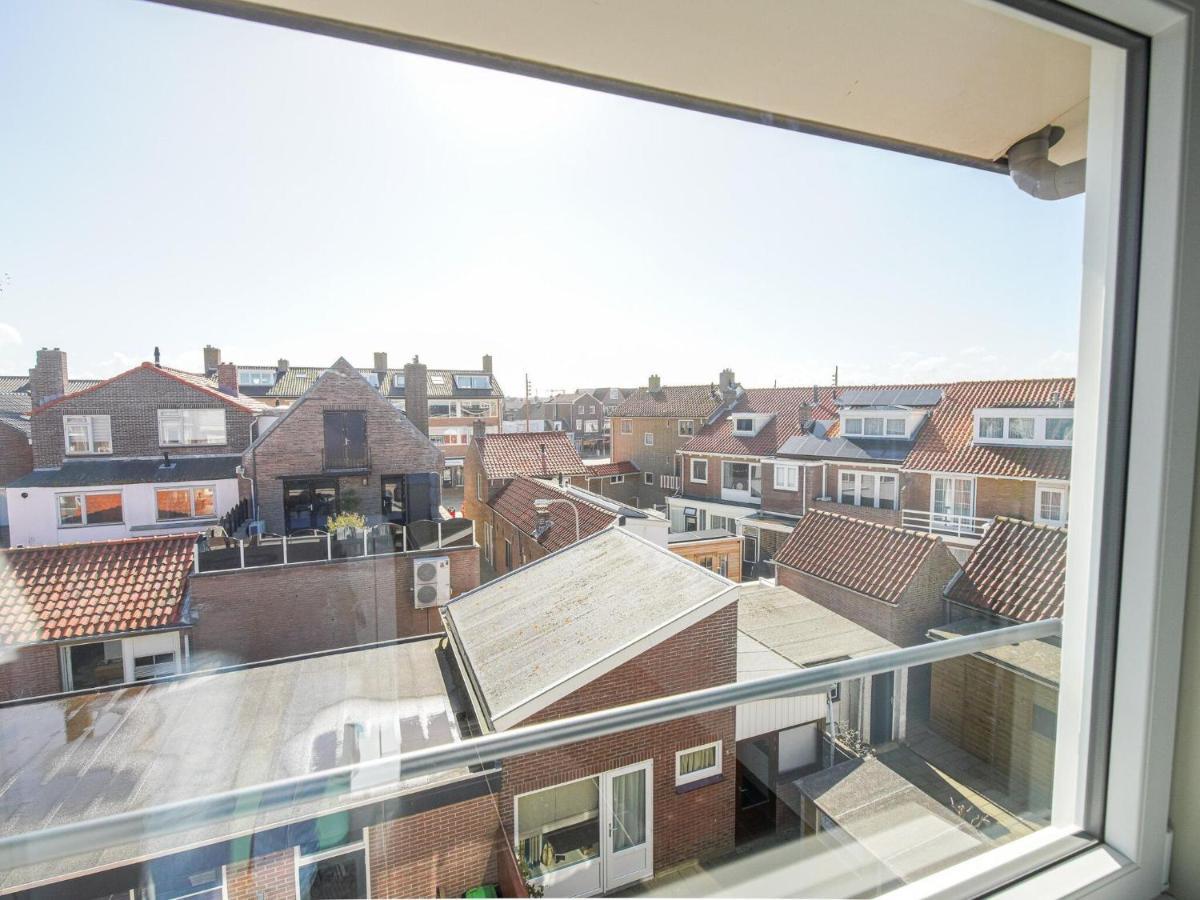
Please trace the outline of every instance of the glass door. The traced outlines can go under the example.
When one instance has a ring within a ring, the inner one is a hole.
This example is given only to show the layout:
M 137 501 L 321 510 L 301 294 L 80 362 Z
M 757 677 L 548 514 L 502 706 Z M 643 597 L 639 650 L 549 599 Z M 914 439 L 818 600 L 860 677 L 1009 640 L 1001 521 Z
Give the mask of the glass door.
M 623 885 L 653 875 L 652 828 L 652 760 L 607 773 L 603 777 L 602 790 L 607 801 L 605 813 L 605 852 L 602 856 L 603 864 L 603 890 L 609 892 Z

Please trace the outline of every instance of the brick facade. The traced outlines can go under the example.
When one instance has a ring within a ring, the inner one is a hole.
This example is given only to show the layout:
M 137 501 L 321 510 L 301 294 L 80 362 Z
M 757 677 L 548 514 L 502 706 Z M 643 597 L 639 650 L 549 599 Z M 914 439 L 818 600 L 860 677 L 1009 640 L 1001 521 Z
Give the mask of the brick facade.
M 975 516 L 988 519 L 998 516 L 1007 516 L 1035 522 L 1036 481 L 1028 479 L 1006 479 L 978 476 L 973 478 L 975 483 Z M 903 509 L 928 511 L 932 504 L 932 475 L 925 473 L 905 473 L 903 481 Z
M 412 590 L 413 558 L 449 556 L 451 589 L 454 597 L 479 585 L 479 548 L 475 546 L 428 552 L 207 573 L 190 577 L 191 609 L 195 622 L 191 634 L 192 668 L 197 669 L 277 658 L 402 637 L 440 632 L 444 629 L 436 609 L 415 609 Z
M 226 869 L 226 888 L 225 897 L 229 900 L 293 900 L 296 896 L 295 852 L 292 847 L 277 852 L 228 865 Z
M 679 417 L 612 417 L 612 458 L 614 462 L 631 461 L 641 470 L 637 476 L 629 476 L 637 479 L 636 505 L 646 507 L 663 504 L 672 491 L 665 491 L 660 486 L 660 475 L 675 475 L 676 452 L 691 439 L 691 435 L 680 436 L 678 432 Z M 693 429 L 697 434 L 704 425 L 704 418 L 695 418 Z M 644 484 L 643 475 L 648 472 L 653 475 L 653 485 Z M 645 436 L 648 432 L 653 435 L 653 446 L 645 446 Z M 631 425 L 632 433 L 622 433 L 622 425 L 625 421 Z
M 63 690 L 59 648 L 58 644 L 37 644 L 18 648 L 9 648 L 0 652 L 0 702 L 57 693 Z
M 32 471 L 33 467 L 33 454 L 30 439 L 22 429 L 7 424 L 0 418 L 0 488 Z
M 256 486 L 259 513 L 269 532 L 283 533 L 286 528 L 283 503 L 285 478 L 323 478 L 324 464 L 324 415 L 326 411 L 361 411 L 365 413 L 369 471 L 337 478 L 340 497 L 357 496 L 358 512 L 377 522 L 382 510 L 382 477 L 418 473 L 438 473 L 440 481 L 443 459 L 441 452 L 401 413 L 350 366 L 339 359 L 263 438 L 245 453 L 245 465 Z

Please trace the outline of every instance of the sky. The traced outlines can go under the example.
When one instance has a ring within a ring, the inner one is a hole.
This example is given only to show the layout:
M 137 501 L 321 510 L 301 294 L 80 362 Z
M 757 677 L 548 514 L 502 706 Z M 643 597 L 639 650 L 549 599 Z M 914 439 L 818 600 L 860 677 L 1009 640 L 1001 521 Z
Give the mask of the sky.
M 837 366 L 841 384 L 1074 375 L 1081 274 L 1083 199 L 1035 201 L 1000 175 L 409 54 L 133 0 L 6 0 L 0 4 L 0 374 L 25 373 L 42 345 L 66 349 L 73 377 L 106 377 L 149 358 L 159 345 L 164 363 L 197 371 L 204 344 L 219 346 L 228 362 L 328 365 L 340 355 L 365 368 L 380 349 L 395 367 L 416 354 L 433 367 L 477 367 L 488 352 L 506 394 L 519 396 L 527 373 L 535 392 L 645 383 L 652 372 L 668 384 L 709 384 L 728 366 L 745 386 L 828 384 Z

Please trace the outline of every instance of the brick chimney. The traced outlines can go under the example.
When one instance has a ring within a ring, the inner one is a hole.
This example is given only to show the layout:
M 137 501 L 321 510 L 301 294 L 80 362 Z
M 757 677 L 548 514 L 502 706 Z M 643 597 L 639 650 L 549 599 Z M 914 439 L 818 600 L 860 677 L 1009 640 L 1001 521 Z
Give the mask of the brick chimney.
M 381 383 L 388 368 L 388 358 L 386 352 L 374 352 L 374 371 L 380 375 Z
M 473 431 L 473 441 L 477 441 L 485 437 L 486 433 L 486 425 L 483 419 L 477 419 L 472 423 Z
M 427 367 L 419 362 L 419 358 L 415 355 L 412 362 L 404 365 L 405 385 L 405 414 L 421 433 L 428 436 L 429 429 Z
M 721 371 L 719 378 L 719 387 L 723 398 L 727 400 L 731 399 L 736 396 L 736 380 L 734 370 L 727 368 Z
M 492 356 L 489 354 L 484 354 L 482 358 L 482 370 L 490 375 L 493 371 L 492 364 Z
M 653 374 L 649 376 L 648 383 L 648 390 L 651 392 L 658 392 L 661 388 L 661 379 L 659 375 Z
M 289 368 L 289 361 L 285 358 L 281 358 L 277 360 L 277 371 L 279 374 L 286 373 Z
M 217 366 L 216 374 L 218 387 L 221 392 L 231 396 L 238 396 L 239 391 L 238 386 L 238 369 L 236 365 L 232 363 L 222 363 Z
M 35 368 L 30 369 L 30 387 L 31 403 L 35 408 L 44 403 L 66 394 L 68 389 L 67 354 L 56 347 L 52 349 L 43 348 L 37 351 Z
M 803 432 L 811 431 L 812 419 L 814 408 L 809 402 L 803 402 L 799 405 L 798 414 L 798 422 L 800 430 Z
M 211 345 L 207 345 L 203 348 L 204 370 L 206 375 L 211 376 L 216 373 L 217 369 L 221 362 L 221 353 L 220 349 Z

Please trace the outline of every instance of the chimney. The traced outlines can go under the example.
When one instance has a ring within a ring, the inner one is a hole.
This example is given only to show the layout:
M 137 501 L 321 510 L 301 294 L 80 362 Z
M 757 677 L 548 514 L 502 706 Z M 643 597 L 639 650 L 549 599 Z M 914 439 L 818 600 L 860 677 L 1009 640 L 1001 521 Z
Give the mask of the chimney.
M 221 362 L 221 350 L 211 345 L 207 345 L 203 348 L 204 366 L 204 371 L 207 376 L 212 376 L 216 371 Z
M 661 390 L 661 381 L 660 376 L 653 374 L 649 376 L 648 383 L 648 390 L 651 392 L 657 392 Z
M 473 423 L 473 440 L 478 441 L 484 438 L 486 434 L 486 425 L 483 419 L 476 419 Z
M 388 368 L 387 352 L 374 352 L 374 371 L 380 374 L 381 383 Z
M 57 347 L 51 350 L 44 348 L 37 351 L 35 367 L 30 370 L 30 392 L 32 406 L 36 408 L 44 403 L 66 394 L 68 389 L 67 355 Z
M 543 474 L 548 474 L 548 469 L 546 449 L 546 445 L 544 442 L 539 444 L 540 454 L 540 459 L 542 471 Z
M 427 367 L 419 362 L 419 357 L 414 355 L 413 361 L 404 366 L 405 384 L 405 412 L 407 417 L 422 433 L 428 436 L 428 400 Z
M 489 354 L 484 354 L 482 358 L 482 370 L 490 375 L 493 371 L 492 366 L 492 356 Z
M 157 367 L 161 367 L 161 357 L 160 348 L 155 345 L 153 354 L 154 358 L 154 365 Z
M 814 408 L 811 403 L 803 402 L 799 405 L 798 418 L 799 427 L 801 432 L 806 432 L 811 430 L 812 420 L 812 416 Z
M 238 385 L 238 369 L 236 365 L 232 363 L 222 363 L 217 366 L 216 374 L 218 387 L 221 392 L 234 397 L 238 396 L 239 392 Z
M 726 368 L 721 371 L 719 378 L 719 385 L 722 397 L 728 400 L 733 399 L 736 395 L 736 384 L 735 375 L 732 369 Z
M 815 383 L 812 388 L 812 405 L 817 408 L 820 404 L 819 395 L 819 391 L 818 387 Z
M 277 360 L 277 373 L 284 373 L 288 371 L 289 367 L 289 361 L 285 358 L 281 358 Z

